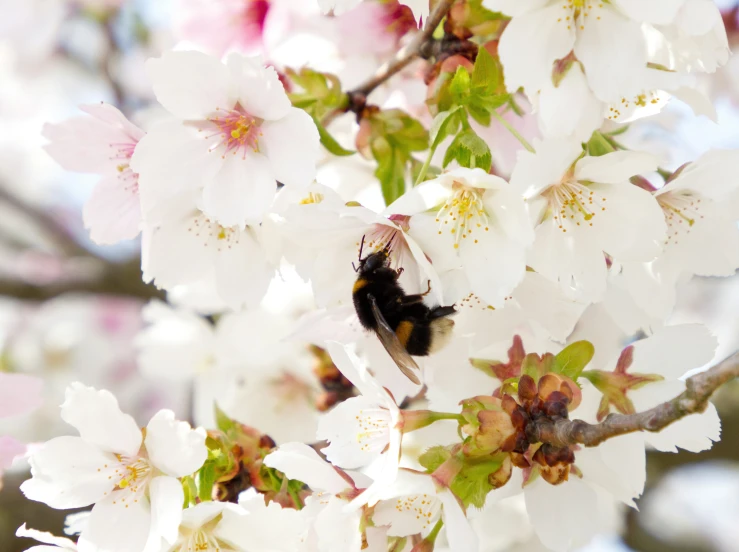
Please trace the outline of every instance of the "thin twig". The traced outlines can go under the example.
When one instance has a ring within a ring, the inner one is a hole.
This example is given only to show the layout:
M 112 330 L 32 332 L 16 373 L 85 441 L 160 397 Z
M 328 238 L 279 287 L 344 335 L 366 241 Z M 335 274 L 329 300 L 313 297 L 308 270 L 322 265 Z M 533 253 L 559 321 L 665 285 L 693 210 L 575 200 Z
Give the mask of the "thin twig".
M 456 0 L 439 0 L 427 18 L 423 29 L 414 35 L 409 43 L 405 46 L 389 61 L 381 66 L 373 76 L 355 88 L 346 93 L 349 100 L 347 108 L 333 111 L 326 115 L 321 122 L 325 126 L 342 113 L 348 111 L 356 111 L 365 105 L 367 96 L 379 86 L 406 67 L 419 56 L 425 55 L 424 51 L 433 43 L 433 34 L 441 21 L 447 14 Z
M 531 425 L 526 434 L 534 442 L 548 443 L 560 447 L 580 444 L 590 447 L 596 446 L 610 438 L 639 431 L 657 432 L 688 415 L 704 412 L 708 405 L 710 396 L 720 387 L 731 380 L 739 377 L 739 351 L 735 353 L 707 371 L 694 375 L 686 380 L 686 390 L 675 398 L 644 412 L 629 415 L 611 414 L 601 424 L 592 424 L 579 420 L 542 421 Z

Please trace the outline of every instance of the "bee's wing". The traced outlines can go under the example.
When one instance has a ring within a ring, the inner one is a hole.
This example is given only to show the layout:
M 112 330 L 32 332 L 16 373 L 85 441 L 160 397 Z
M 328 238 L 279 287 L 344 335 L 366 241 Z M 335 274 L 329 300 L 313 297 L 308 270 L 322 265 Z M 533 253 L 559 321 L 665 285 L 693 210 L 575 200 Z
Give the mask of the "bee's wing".
M 374 295 L 368 294 L 368 298 L 370 302 L 373 314 L 377 322 L 377 329 L 376 333 L 380 341 L 390 356 L 404 375 L 415 384 L 420 385 L 421 383 L 415 372 L 420 371 L 419 367 L 398 338 L 385 319 L 378 307 Z

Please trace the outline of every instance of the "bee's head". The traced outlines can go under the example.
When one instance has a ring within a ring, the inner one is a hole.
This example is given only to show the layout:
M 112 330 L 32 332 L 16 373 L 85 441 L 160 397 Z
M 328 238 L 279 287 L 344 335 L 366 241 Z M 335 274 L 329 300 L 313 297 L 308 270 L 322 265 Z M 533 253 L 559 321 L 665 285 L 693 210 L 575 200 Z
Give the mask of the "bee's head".
M 384 266 L 388 263 L 389 255 L 387 249 L 382 249 L 382 250 L 372 253 L 360 261 L 359 272 L 370 272 L 378 269 Z

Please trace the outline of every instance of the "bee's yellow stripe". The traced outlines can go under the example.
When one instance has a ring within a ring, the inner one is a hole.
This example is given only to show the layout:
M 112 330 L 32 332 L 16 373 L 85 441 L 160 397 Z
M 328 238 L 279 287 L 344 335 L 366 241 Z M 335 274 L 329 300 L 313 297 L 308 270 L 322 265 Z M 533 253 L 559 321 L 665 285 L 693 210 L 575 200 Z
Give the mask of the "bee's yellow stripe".
M 366 279 L 360 278 L 358 279 L 357 279 L 353 287 L 353 293 L 357 292 L 364 287 L 369 283 Z
M 399 340 L 404 347 L 406 346 L 413 330 L 413 323 L 409 321 L 401 321 L 397 328 L 395 332 Z

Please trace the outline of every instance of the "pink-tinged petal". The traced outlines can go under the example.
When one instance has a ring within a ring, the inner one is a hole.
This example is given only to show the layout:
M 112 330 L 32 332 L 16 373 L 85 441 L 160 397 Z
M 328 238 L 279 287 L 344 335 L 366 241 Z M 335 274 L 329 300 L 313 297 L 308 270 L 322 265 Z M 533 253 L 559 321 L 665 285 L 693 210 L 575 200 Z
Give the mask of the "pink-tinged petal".
M 85 227 L 89 230 L 91 239 L 96 243 L 105 245 L 135 238 L 140 233 L 141 211 L 138 190 L 137 177 L 130 175 L 134 183 L 122 179 L 120 175 L 106 177 L 98 183 L 84 207 L 83 212 L 83 219 Z
M 359 5 L 362 0 L 317 0 L 320 8 L 323 13 L 327 14 L 332 11 L 335 16 L 343 14 Z
M 113 454 L 101 451 L 97 446 L 93 445 L 78 437 L 64 437 L 51 439 L 29 457 L 32 479 L 25 481 L 20 488 L 28 499 L 46 503 L 50 507 L 59 509 L 80 508 L 97 502 L 113 489 L 116 483 L 112 478 L 116 475 L 115 471 L 120 465 Z
M 183 516 L 182 507 L 184 500 L 184 493 L 181 482 L 173 477 L 160 476 L 152 479 L 149 486 L 152 519 L 151 524 L 150 542 L 160 542 L 162 538 L 170 545 L 176 541 L 181 520 Z M 159 552 L 161 547 L 153 549 Z
M 215 257 L 215 272 L 216 286 L 219 297 L 234 310 L 238 310 L 245 306 L 256 308 L 263 298 L 274 275 L 275 269 L 269 262 L 265 255 L 265 251 L 254 236 L 252 228 L 248 228 L 239 235 L 230 247 L 223 247 Z M 249 286 L 243 283 L 249 281 Z
M 136 501 L 115 501 L 113 497 L 108 497 L 94 505 L 87 526 L 80 536 L 78 543 L 81 552 L 85 550 L 97 550 L 109 552 L 136 552 L 145 550 L 150 532 L 152 518 L 149 501 L 143 497 Z
M 226 62 L 229 70 L 234 94 L 241 106 L 251 115 L 267 121 L 273 121 L 286 117 L 292 108 L 291 103 L 285 92 L 277 73 L 273 67 L 264 67 L 262 60 L 258 57 L 250 58 L 236 53 L 229 55 Z
M 113 106 L 101 103 L 79 107 L 90 115 L 75 117 L 56 124 L 46 123 L 41 134 L 51 142 L 44 147 L 48 154 L 64 168 L 71 171 L 104 174 L 115 171 L 117 166 L 127 164 L 135 146 L 144 135 L 143 131 L 128 121 L 122 113 Z
M 58 552 L 60 548 L 64 550 L 76 550 L 77 548 L 76 544 L 71 540 L 63 537 L 58 537 L 48 532 L 27 528 L 25 523 L 17 529 L 15 536 L 21 538 L 30 538 L 46 544 L 53 545 L 53 547 L 34 547 L 28 550 L 44 548 L 49 548 Z
M 0 436 L 0 478 L 3 470 L 9 469 L 12 465 L 15 459 L 25 454 L 27 449 L 26 445 L 9 436 Z
M 522 15 L 539 9 L 546 4 L 549 0 L 483 0 L 483 6 L 492 11 L 500 12 L 511 17 L 517 17 Z
M 65 393 L 65 401 L 61 407 L 61 416 L 63 420 L 76 428 L 79 432 L 82 439 L 97 446 L 103 451 L 123 454 L 129 456 L 135 455 L 141 446 L 142 436 L 141 431 L 133 418 L 120 410 L 117 399 L 107 390 L 97 390 L 77 382 L 69 385 Z
M 633 176 L 648 173 L 656 170 L 659 164 L 658 158 L 646 152 L 624 151 L 618 151 L 597 157 L 588 156 L 577 162 L 575 169 L 575 179 L 582 181 L 616 184 L 628 181 Z
M 172 114 L 182 120 L 200 120 L 205 119 L 218 109 L 233 109 L 235 101 L 229 96 L 230 78 L 228 70 L 217 58 L 195 51 L 174 51 L 165 53 L 159 58 L 149 59 L 145 65 L 158 101 Z
M 590 17 L 588 22 L 581 28 L 574 50 L 576 57 L 582 62 L 589 85 L 597 97 L 604 102 L 609 103 L 617 102 L 623 97 L 632 97 L 641 92 L 642 83 L 634 77 L 646 66 L 647 60 L 646 41 L 639 23 L 625 18 L 606 4 L 602 9 L 597 10 L 598 17 Z
M 276 179 L 287 186 L 305 186 L 312 182 L 316 174 L 316 162 L 320 156 L 318 131 L 311 117 L 303 109 L 291 108 L 287 115 L 279 120 L 266 122 L 261 127 L 262 135 L 259 139 L 260 152 L 264 154 L 269 160 Z
M 685 0 L 650 0 L 646 2 L 642 0 L 612 0 L 614 5 L 618 7 L 625 15 L 631 19 L 657 25 L 666 25 L 673 22 L 680 8 L 685 2 Z
M 271 206 L 276 192 L 275 174 L 269 161 L 263 154 L 251 153 L 243 157 L 227 155 L 218 173 L 210 180 L 206 182 L 203 192 L 203 211 L 224 226 L 240 226 L 244 224 L 258 224 Z
M 313 448 L 303 443 L 285 443 L 268 455 L 264 461 L 265 465 L 276 469 L 284 473 L 291 479 L 296 479 L 304 482 L 309 485 L 312 489 L 337 494 L 345 490 L 349 485 L 330 464 L 323 460 Z
M 575 31 L 561 21 L 562 5 L 558 3 L 524 14 L 511 20 L 505 29 L 499 43 L 499 52 L 501 61 L 504 67 L 506 86 L 511 93 L 523 86 L 528 94 L 533 94 L 541 87 L 543 80 L 551 78 L 552 65 L 555 60 L 565 57 L 572 49 L 575 42 Z
M 21 374 L 12 374 L 0 372 L 0 418 L 23 415 L 31 412 L 39 407 L 43 404 L 43 380 L 37 377 Z
M 160 410 L 151 420 L 147 426 L 145 444 L 151 463 L 159 470 L 174 477 L 182 477 L 192 474 L 202 466 L 207 457 L 207 448 L 205 444 L 205 432 L 201 429 L 194 431 L 187 422 L 175 420 L 174 413 L 168 410 Z

